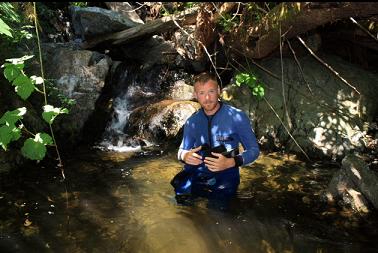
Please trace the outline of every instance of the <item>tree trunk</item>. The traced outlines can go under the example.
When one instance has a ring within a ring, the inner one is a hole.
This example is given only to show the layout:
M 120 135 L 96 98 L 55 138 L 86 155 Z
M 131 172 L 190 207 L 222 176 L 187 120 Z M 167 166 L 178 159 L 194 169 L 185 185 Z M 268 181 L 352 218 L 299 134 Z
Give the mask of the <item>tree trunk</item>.
M 283 3 L 275 7 L 258 25 L 250 27 L 244 39 L 240 32 L 233 35 L 229 43 L 240 52 L 250 58 L 259 59 L 266 57 L 279 46 L 280 36 L 284 34 L 284 38 L 289 39 L 298 35 L 304 33 L 324 24 L 351 17 L 366 17 L 378 14 L 378 4 L 373 2 L 361 3 L 363 2 L 338 2 L 324 3 L 318 2 L 316 3 L 295 2 L 291 3 Z

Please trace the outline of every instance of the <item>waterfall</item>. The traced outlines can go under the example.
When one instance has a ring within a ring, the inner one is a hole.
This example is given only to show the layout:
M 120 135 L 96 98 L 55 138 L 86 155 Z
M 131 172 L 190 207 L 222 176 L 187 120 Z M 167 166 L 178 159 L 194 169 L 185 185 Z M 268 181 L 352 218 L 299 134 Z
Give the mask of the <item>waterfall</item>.
M 112 107 L 113 109 L 112 119 L 107 124 L 102 140 L 97 147 L 101 149 L 113 150 L 121 152 L 134 151 L 140 151 L 141 147 L 140 143 L 123 131 L 124 130 L 131 112 L 130 107 L 130 102 L 136 83 L 134 79 L 128 74 L 129 72 L 124 64 L 118 64 L 115 68 L 111 81 L 114 87 Z
M 127 93 L 122 96 L 115 99 L 113 104 L 114 112 L 114 116 L 111 121 L 108 125 L 106 129 L 106 132 L 113 132 L 119 134 L 123 134 L 123 130 L 127 122 L 130 112 L 128 109 Z
M 127 93 L 124 94 L 115 98 L 113 102 L 113 116 L 111 121 L 109 121 L 107 126 L 103 135 L 103 140 L 99 143 L 99 148 L 104 149 L 117 151 L 121 152 L 132 151 L 141 151 L 141 145 L 134 145 L 129 141 L 130 137 L 124 131 L 130 112 L 128 109 Z
M 190 75 L 181 70 L 170 70 L 165 66 L 156 66 L 152 68 L 144 69 L 139 65 L 124 62 L 112 67 L 109 81 L 112 88 L 112 117 L 109 121 L 106 128 L 101 141 L 97 147 L 101 149 L 113 150 L 122 152 L 127 151 L 141 151 L 141 146 L 150 146 L 159 145 L 142 138 L 143 134 L 134 136 L 135 129 L 132 135 L 124 131 L 126 131 L 130 114 L 137 108 L 143 107 L 155 103 L 164 99 L 172 84 L 179 80 L 184 80 Z

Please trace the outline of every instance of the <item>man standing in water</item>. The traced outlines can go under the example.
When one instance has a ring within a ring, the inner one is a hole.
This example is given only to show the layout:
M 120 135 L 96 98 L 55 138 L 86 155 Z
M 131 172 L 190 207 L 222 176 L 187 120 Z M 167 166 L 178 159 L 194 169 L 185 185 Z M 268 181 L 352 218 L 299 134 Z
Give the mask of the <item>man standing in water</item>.
M 178 159 L 185 163 L 184 170 L 177 175 L 171 182 L 174 187 L 177 196 L 190 194 L 219 199 L 229 198 L 235 195 L 240 181 L 239 166 L 247 164 L 256 160 L 259 154 L 259 148 L 248 117 L 243 111 L 224 103 L 219 100 L 220 92 L 220 88 L 215 77 L 207 73 L 202 73 L 195 78 L 194 85 L 194 95 L 200 104 L 202 108 L 188 119 L 184 126 L 183 138 L 178 153 Z M 244 151 L 239 155 L 239 143 L 241 143 Z

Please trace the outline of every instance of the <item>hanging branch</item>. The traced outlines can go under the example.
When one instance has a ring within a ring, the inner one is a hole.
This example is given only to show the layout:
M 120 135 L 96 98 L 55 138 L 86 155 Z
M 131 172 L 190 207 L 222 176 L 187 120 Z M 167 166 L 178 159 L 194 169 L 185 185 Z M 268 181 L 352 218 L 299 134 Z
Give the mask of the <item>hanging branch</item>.
M 301 73 L 302 77 L 306 84 L 311 94 L 313 95 L 313 93 L 312 89 L 311 89 L 309 84 L 305 78 L 305 76 L 303 70 L 299 61 L 296 56 L 296 54 L 291 45 L 291 44 L 287 38 L 286 41 L 290 49 L 297 64 Z
M 281 24 L 279 29 L 280 33 L 279 42 L 280 53 L 281 71 L 281 81 L 282 93 L 284 108 L 284 112 L 285 112 L 289 128 L 292 129 L 292 125 L 290 116 L 288 110 L 286 100 L 284 85 L 284 70 L 282 54 L 282 48 L 283 44 L 282 37 L 285 36 L 286 33 L 282 35 L 281 32 Z
M 299 148 L 301 151 L 309 161 L 311 161 L 309 157 L 306 153 L 297 142 L 290 132 L 289 131 L 277 113 L 272 106 L 265 97 L 264 95 L 264 100 L 268 105 L 274 113 L 281 123 L 291 138 Z
M 357 93 L 360 95 L 361 95 L 360 93 L 353 85 L 349 84 L 349 82 L 342 77 L 341 77 L 339 73 L 337 72 L 329 65 L 316 55 L 306 44 L 301 37 L 297 36 L 296 36 L 297 38 L 311 54 L 312 55 L 320 62 L 330 70 L 341 80 L 350 87 Z
M 269 70 L 259 64 L 251 58 L 247 58 L 247 56 L 243 55 L 245 56 L 247 60 L 249 60 L 257 67 L 271 76 L 276 79 L 280 81 L 281 81 L 281 78 L 277 75 L 273 73 Z M 334 110 L 334 108 L 328 105 L 324 102 L 317 101 L 321 107 L 322 106 L 330 110 Z M 296 91 L 304 97 L 310 100 L 314 98 L 312 96 L 308 96 L 308 94 L 301 93 L 301 92 L 293 87 Z M 241 52 L 237 49 L 231 46 L 228 48 L 235 50 L 236 52 L 241 54 Z M 248 71 L 245 67 L 240 64 L 240 63 L 233 59 L 236 63 L 247 71 Z M 233 68 L 238 69 L 234 65 L 230 63 L 230 64 Z M 229 62 L 229 59 L 228 60 Z
M 350 17 L 350 20 L 354 23 L 365 32 L 377 42 L 378 42 L 378 38 L 376 37 L 372 34 L 364 27 L 355 20 L 354 18 Z
M 40 68 L 41 72 L 43 92 L 44 98 L 44 104 L 48 106 L 47 99 L 46 88 L 45 84 L 44 71 L 42 57 L 41 45 L 40 40 L 38 28 L 39 23 L 38 22 L 36 7 L 36 2 L 33 2 L 34 16 L 34 20 L 36 32 L 37 41 L 39 53 Z M 61 159 L 57 143 L 54 134 L 51 123 L 49 123 L 49 127 L 52 139 L 53 139 L 54 144 L 58 158 L 59 164 L 58 162 L 58 167 L 60 167 L 63 179 L 65 179 L 65 177 L 62 160 Z

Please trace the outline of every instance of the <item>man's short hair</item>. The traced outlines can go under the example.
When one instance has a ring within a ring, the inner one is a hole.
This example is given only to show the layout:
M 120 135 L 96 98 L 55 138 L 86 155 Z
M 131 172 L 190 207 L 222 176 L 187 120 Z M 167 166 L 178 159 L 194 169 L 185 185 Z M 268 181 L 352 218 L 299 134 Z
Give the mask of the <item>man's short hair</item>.
M 209 81 L 210 80 L 211 80 L 218 84 L 217 78 L 212 74 L 207 72 L 202 72 L 204 73 L 201 73 L 194 77 L 194 84 L 199 83 L 205 83 Z

